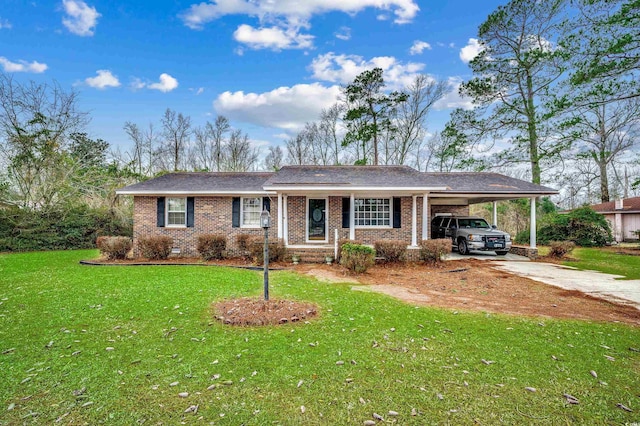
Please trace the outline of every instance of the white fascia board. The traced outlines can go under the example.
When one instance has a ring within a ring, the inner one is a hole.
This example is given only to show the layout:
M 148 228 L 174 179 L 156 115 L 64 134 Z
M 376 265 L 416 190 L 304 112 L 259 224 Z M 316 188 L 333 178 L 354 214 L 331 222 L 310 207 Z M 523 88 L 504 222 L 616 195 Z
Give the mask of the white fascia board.
M 483 192 L 467 193 L 445 192 L 442 193 L 430 193 L 431 197 L 438 198 L 488 198 L 486 197 L 495 198 L 504 198 L 508 199 L 519 198 L 528 198 L 559 194 L 556 192 L 523 192 L 501 193 Z
M 153 196 L 206 196 L 230 196 L 237 195 L 242 196 L 247 195 L 264 196 L 277 195 L 277 193 L 273 191 L 124 191 L 118 190 L 115 195 Z
M 426 193 L 436 191 L 446 191 L 448 187 L 385 187 L 357 186 L 328 186 L 312 185 L 310 186 L 275 186 L 265 187 L 265 190 L 290 193 L 303 192 L 307 193 L 312 192 L 348 193 L 355 192 L 393 192 L 416 193 Z

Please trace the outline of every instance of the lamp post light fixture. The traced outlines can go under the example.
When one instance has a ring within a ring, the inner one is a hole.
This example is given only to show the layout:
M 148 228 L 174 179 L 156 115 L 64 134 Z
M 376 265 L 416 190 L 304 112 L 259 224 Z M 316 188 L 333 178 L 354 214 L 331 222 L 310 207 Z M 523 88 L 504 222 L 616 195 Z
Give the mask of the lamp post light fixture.
M 271 221 L 271 217 L 269 212 L 265 208 L 262 212 L 260 216 L 260 222 L 261 226 L 264 230 L 264 249 L 263 253 L 264 275 L 264 300 L 267 301 L 269 300 L 269 288 L 268 268 L 269 260 L 268 237 L 268 231 L 270 227 Z

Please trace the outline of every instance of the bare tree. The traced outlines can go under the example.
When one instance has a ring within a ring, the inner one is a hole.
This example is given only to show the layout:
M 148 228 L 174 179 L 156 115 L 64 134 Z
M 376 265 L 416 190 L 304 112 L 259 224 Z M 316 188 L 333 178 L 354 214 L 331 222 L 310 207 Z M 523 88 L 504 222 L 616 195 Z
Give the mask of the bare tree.
M 320 136 L 323 146 L 327 146 L 328 155 L 327 164 L 332 164 L 336 165 L 340 164 L 340 156 L 342 148 L 342 142 L 338 134 L 339 130 L 338 123 L 344 111 L 343 106 L 337 102 L 328 109 L 323 109 L 321 113 L 319 128 Z
M 179 171 L 183 163 L 183 157 L 192 131 L 190 117 L 181 115 L 183 113 L 177 113 L 173 110 L 167 108 L 162 119 L 164 142 L 163 153 L 167 153 L 171 155 L 172 164 L 171 165 L 174 171 Z
M 133 147 L 125 154 L 126 158 L 124 161 L 132 167 L 134 172 L 140 175 L 150 176 L 153 172 L 155 160 L 154 155 L 157 142 L 157 134 L 155 133 L 153 124 L 149 123 L 148 129 L 145 131 L 141 130 L 137 124 L 127 121 L 124 126 L 124 129 L 130 139 L 133 143 Z
M 572 136 L 581 143 L 581 155 L 591 160 L 597 165 L 600 187 L 600 202 L 610 202 L 610 186 L 609 172 L 610 168 L 615 165 L 621 155 L 639 145 L 640 131 L 640 98 L 632 98 L 626 101 L 609 103 L 597 103 L 589 107 L 578 110 L 574 116 L 575 124 L 572 128 Z
M 419 74 L 414 78 L 413 82 L 404 88 L 404 92 L 408 94 L 408 100 L 398 105 L 397 116 L 395 121 L 397 130 L 395 134 L 394 143 L 388 160 L 388 164 L 407 164 L 411 156 L 415 156 L 426 133 L 428 115 L 434 104 L 445 96 L 450 89 L 447 82 L 435 80 L 427 75 Z
M 15 202 L 22 207 L 39 208 L 47 208 L 58 199 L 64 186 L 60 179 L 64 180 L 67 175 L 64 165 L 65 158 L 64 151 L 71 133 L 81 131 L 87 121 L 87 114 L 77 110 L 77 92 L 66 92 L 57 84 L 37 84 L 33 81 L 24 85 L 13 81 L 11 76 L 0 72 L 0 165 L 6 166 L 9 191 L 15 195 Z
M 287 163 L 293 165 L 301 165 L 310 164 L 309 146 L 307 145 L 302 132 L 301 132 L 286 141 L 287 159 Z
M 237 129 L 232 132 L 227 143 L 224 157 L 225 161 L 223 171 L 241 172 L 248 171 L 255 169 L 258 161 L 259 155 L 258 149 L 252 147 L 247 134 L 243 134 L 241 130 Z
M 272 171 L 278 171 L 282 167 L 284 154 L 282 148 L 279 146 L 268 146 L 268 153 L 265 158 L 264 162 L 264 166 L 265 170 Z

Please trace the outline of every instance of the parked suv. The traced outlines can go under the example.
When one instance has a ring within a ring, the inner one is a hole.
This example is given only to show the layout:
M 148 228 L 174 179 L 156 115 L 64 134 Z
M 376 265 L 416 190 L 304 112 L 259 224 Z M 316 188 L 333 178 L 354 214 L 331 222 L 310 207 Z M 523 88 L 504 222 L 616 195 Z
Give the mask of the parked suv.
M 511 247 L 511 239 L 509 234 L 505 232 L 497 230 L 495 226 L 489 225 L 486 220 L 480 217 L 464 216 L 436 216 L 431 223 L 431 237 L 435 239 L 438 238 L 451 238 L 453 246 L 457 248 L 460 254 L 468 254 L 470 250 L 495 251 L 497 255 L 506 255 Z

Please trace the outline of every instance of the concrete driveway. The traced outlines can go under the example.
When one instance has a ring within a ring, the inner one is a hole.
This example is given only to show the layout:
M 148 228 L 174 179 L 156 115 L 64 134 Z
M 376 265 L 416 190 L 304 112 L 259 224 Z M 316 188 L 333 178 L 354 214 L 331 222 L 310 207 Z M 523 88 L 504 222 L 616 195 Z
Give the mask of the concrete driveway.
M 491 264 L 496 269 L 512 273 L 554 286 L 570 290 L 577 290 L 589 295 L 614 302 L 630 305 L 640 310 L 640 280 L 619 280 L 620 276 L 607 274 L 595 271 L 588 271 L 578 270 L 572 267 L 540 262 L 498 261 Z
M 501 261 L 520 261 L 527 262 L 531 260 L 524 256 L 520 256 L 515 254 L 509 253 L 503 256 L 498 256 L 495 252 L 491 251 L 471 251 L 469 255 L 461 255 L 456 251 L 446 254 L 445 260 L 461 260 L 471 258 L 480 260 Z

